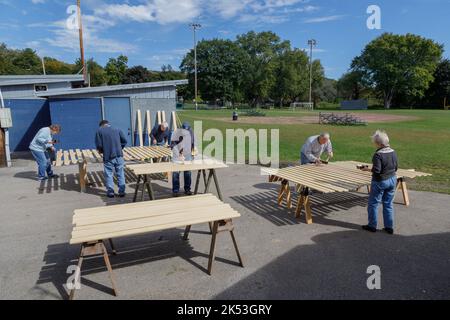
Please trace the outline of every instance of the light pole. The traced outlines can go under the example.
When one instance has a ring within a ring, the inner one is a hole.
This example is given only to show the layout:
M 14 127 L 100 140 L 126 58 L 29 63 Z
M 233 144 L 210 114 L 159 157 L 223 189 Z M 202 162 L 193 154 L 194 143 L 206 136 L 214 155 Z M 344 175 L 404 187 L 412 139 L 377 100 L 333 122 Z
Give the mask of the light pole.
M 198 80 L 197 61 L 197 41 L 196 34 L 197 30 L 201 28 L 202 27 L 201 24 L 195 23 L 193 23 L 189 25 L 193 30 L 194 38 L 194 55 L 195 83 L 195 104 L 196 112 L 198 109 Z
M 310 84 L 309 101 L 310 105 L 312 102 L 312 79 L 313 59 L 312 61 L 313 55 L 313 46 L 314 48 L 317 44 L 317 41 L 313 39 L 309 40 L 308 39 L 308 44 L 310 47 Z

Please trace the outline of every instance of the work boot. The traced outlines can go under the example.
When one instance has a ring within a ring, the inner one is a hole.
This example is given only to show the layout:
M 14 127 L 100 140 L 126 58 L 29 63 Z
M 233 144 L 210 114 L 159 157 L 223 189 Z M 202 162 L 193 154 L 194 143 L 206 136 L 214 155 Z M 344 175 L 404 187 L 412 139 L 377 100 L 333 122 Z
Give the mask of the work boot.
M 364 225 L 366 226 L 362 226 L 362 229 L 369 232 L 376 233 L 377 231 L 377 229 L 372 227 L 368 225 Z
M 383 230 L 390 235 L 393 235 L 394 233 L 394 229 L 390 228 L 384 228 Z

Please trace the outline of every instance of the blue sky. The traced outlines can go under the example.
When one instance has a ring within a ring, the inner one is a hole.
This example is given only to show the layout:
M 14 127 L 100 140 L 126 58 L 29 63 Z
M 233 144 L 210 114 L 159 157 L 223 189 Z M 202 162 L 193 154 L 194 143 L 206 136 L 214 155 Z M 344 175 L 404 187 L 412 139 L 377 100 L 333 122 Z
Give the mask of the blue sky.
M 298 48 L 306 48 L 307 39 L 314 38 L 319 42 L 314 53 L 315 57 L 321 59 L 328 77 L 339 78 L 348 68 L 353 57 L 359 54 L 367 42 L 384 32 L 405 33 L 409 32 L 431 38 L 446 46 L 446 58 L 450 56 L 450 35 L 448 21 L 450 10 L 450 0 L 241 0 L 81 0 L 86 44 L 86 55 L 105 65 L 108 58 L 123 54 L 129 56 L 129 66 L 140 64 L 157 71 L 164 64 L 170 64 L 177 69 L 185 53 L 193 46 L 192 32 L 187 25 L 194 20 L 204 25 L 198 37 L 208 39 L 216 37 L 234 39 L 237 35 L 251 30 L 260 31 L 272 30 Z M 67 19 L 71 16 L 66 12 L 69 6 L 75 4 L 76 0 L 0 0 L 0 41 L 13 48 L 31 47 L 41 55 L 51 56 L 72 63 L 79 55 L 77 30 L 67 29 Z M 369 5 L 378 5 L 381 10 L 381 30 L 369 30 L 365 24 L 369 16 L 366 11 Z

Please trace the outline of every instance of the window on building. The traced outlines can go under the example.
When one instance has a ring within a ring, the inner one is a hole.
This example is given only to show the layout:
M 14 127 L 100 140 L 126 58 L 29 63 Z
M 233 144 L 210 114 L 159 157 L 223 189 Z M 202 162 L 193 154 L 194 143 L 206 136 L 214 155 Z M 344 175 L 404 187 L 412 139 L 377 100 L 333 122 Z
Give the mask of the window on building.
M 48 90 L 48 86 L 44 84 L 37 84 L 33 87 L 35 87 L 35 92 L 41 92 L 46 91 Z

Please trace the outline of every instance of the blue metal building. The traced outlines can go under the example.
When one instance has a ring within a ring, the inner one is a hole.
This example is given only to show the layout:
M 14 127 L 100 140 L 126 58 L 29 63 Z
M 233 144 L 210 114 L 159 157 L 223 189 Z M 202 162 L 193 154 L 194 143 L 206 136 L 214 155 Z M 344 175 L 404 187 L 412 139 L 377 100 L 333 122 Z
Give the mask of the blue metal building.
M 10 140 L 11 152 L 27 151 L 30 141 L 39 128 L 55 123 L 62 125 L 62 132 L 58 139 L 60 143 L 57 147 L 62 149 L 77 148 L 93 148 L 95 134 L 100 120 L 107 119 L 115 126 L 120 128 L 129 138 L 129 145 L 135 144 L 134 133 L 136 129 L 136 111 L 141 110 L 143 117 L 149 110 L 152 121 L 152 126 L 156 124 L 158 111 L 165 111 L 168 117 L 176 108 L 177 95 L 176 86 L 187 84 L 188 80 L 181 80 L 136 84 L 82 88 L 78 87 L 83 78 L 79 76 L 49 76 L 49 80 L 41 76 L 30 76 L 30 80 L 24 77 L 14 80 L 15 75 L 8 78 L 0 76 L 0 88 L 5 99 L 6 108 L 11 108 L 14 127 L 10 129 Z M 47 82 L 46 88 L 42 85 Z

